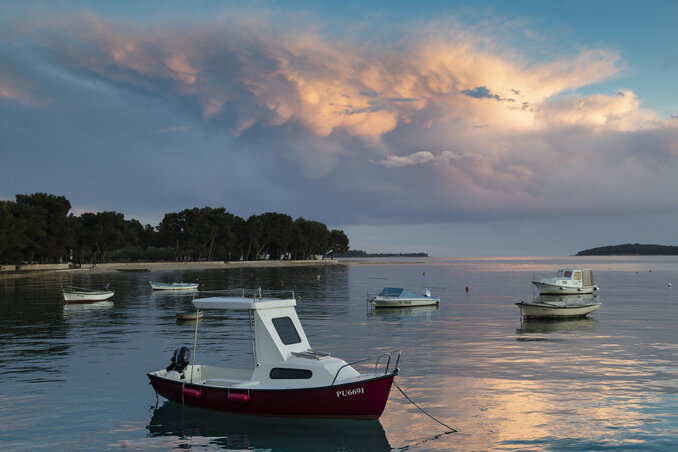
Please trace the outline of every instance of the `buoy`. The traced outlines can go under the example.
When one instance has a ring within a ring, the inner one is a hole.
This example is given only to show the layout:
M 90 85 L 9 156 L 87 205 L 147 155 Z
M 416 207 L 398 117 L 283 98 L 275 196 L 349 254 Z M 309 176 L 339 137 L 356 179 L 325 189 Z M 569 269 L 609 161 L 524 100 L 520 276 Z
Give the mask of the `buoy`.
M 469 292 L 469 288 L 467 285 L 465 288 L 466 293 L 467 292 Z
M 672 283 L 668 283 L 668 287 L 672 287 Z

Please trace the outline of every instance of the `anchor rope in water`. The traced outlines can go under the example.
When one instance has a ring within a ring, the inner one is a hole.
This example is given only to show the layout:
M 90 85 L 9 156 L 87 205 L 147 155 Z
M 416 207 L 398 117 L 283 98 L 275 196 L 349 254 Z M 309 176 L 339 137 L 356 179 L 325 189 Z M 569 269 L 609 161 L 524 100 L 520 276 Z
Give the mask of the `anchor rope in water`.
M 448 432 L 445 432 L 445 434 L 458 432 L 457 430 L 449 426 L 436 418 L 430 414 L 416 403 L 402 390 L 398 384 L 394 381 L 393 383 L 398 390 L 402 393 L 405 398 L 423 413 L 433 420 L 435 421 L 449 430 Z

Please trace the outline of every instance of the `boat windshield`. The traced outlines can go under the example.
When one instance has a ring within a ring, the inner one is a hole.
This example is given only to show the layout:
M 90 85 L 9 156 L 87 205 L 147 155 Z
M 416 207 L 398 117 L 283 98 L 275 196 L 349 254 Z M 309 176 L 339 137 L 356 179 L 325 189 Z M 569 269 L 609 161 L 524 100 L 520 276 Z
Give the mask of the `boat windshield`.
M 556 277 L 562 277 L 564 272 L 564 270 L 558 270 L 557 275 L 556 273 Z
M 568 270 L 567 269 L 564 273 L 564 277 L 567 278 L 571 278 L 572 276 L 572 271 Z

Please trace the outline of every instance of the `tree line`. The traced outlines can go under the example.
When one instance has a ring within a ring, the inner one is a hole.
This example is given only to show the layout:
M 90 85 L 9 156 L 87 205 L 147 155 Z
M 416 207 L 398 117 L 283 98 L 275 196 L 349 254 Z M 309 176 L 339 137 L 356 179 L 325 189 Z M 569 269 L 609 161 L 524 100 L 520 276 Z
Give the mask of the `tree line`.
M 35 193 L 30 195 L 18 194 L 15 201 L 0 201 L 0 263 L 8 264 L 69 262 L 86 263 L 133 261 L 160 261 L 165 260 L 182 261 L 217 260 L 304 259 L 347 252 L 349 245 L 348 237 L 340 230 L 329 230 L 325 224 L 299 217 L 295 220 L 283 213 L 270 212 L 250 216 L 247 220 L 226 211 L 224 207 L 216 208 L 209 207 L 186 209 L 176 213 L 167 213 L 158 226 L 143 225 L 136 219 L 126 220 L 122 213 L 111 211 L 87 213 L 77 216 L 70 214 L 71 204 L 66 197 L 43 193 Z
M 642 244 L 636 243 L 634 244 L 624 244 L 609 246 L 598 247 L 580 251 L 576 254 L 577 256 L 600 255 L 678 255 L 678 246 L 671 246 L 652 244 Z

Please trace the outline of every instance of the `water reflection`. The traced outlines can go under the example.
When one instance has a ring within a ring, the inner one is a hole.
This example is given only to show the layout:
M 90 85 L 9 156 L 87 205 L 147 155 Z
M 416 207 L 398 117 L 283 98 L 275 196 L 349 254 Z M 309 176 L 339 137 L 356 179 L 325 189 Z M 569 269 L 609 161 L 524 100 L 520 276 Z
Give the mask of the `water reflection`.
M 516 334 L 550 333 L 557 332 L 590 332 L 598 330 L 601 327 L 599 321 L 593 318 L 585 318 L 581 319 L 522 319 L 520 328 L 516 329 Z
M 153 412 L 148 428 L 151 437 L 165 436 L 182 438 L 189 437 L 203 437 L 209 445 L 227 449 L 260 449 L 283 450 L 346 451 L 387 451 L 391 449 L 380 421 L 295 419 L 256 417 L 239 415 L 198 409 L 167 401 Z
M 114 307 L 114 301 L 99 301 L 101 302 L 82 304 L 64 304 L 63 313 L 64 320 L 85 317 L 92 314 L 101 314 L 105 311 Z
M 369 316 L 377 317 L 384 320 L 402 320 L 415 317 L 421 318 L 422 317 L 429 319 L 439 313 L 439 305 L 433 305 L 431 306 L 408 307 L 398 308 L 372 308 L 368 313 Z

